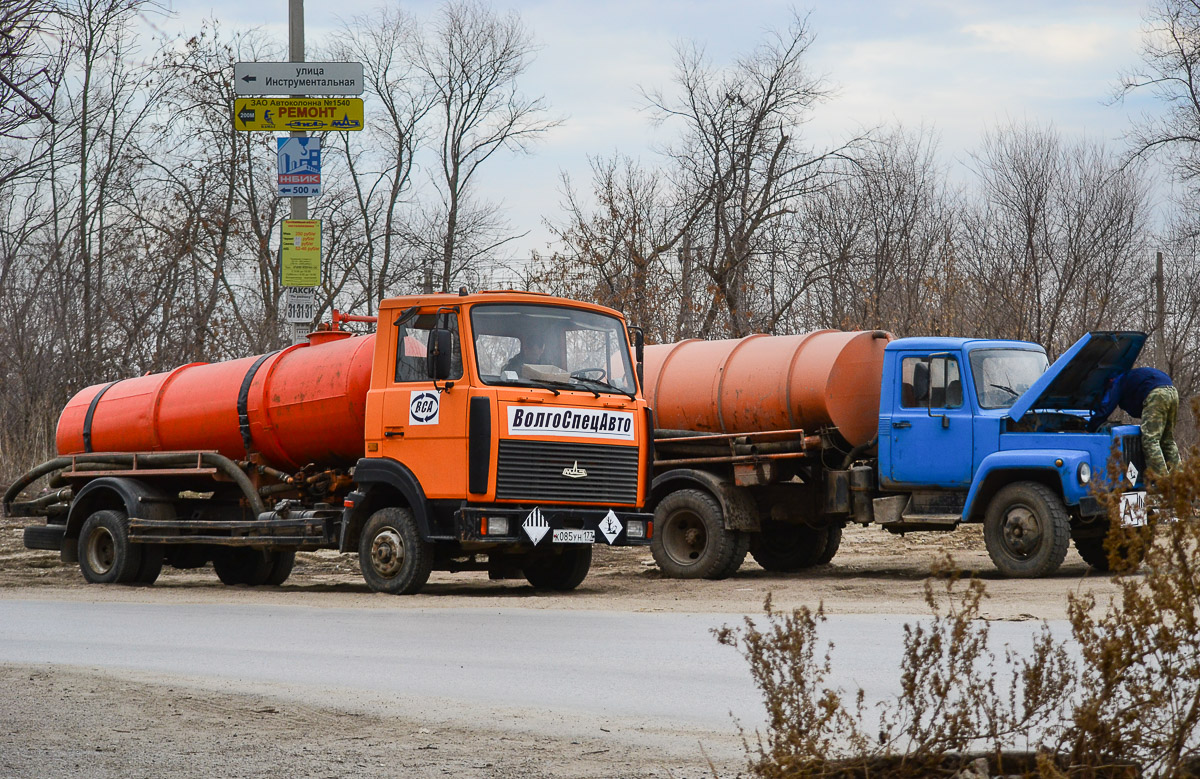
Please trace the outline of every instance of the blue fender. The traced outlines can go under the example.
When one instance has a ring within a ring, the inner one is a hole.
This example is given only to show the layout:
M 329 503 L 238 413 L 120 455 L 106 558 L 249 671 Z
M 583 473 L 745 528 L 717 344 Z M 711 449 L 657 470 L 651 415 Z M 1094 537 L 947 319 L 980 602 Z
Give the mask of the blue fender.
M 963 521 L 980 521 L 992 496 L 1003 486 L 1016 481 L 1037 481 L 1053 488 L 1063 499 L 1065 505 L 1071 506 L 1078 505 L 1080 498 L 1090 493 L 1088 486 L 1078 484 L 1077 470 L 1081 462 L 1089 461 L 1089 453 L 1085 451 L 1061 450 L 1021 449 L 996 452 L 984 458 L 976 472 L 967 496 L 962 516 Z

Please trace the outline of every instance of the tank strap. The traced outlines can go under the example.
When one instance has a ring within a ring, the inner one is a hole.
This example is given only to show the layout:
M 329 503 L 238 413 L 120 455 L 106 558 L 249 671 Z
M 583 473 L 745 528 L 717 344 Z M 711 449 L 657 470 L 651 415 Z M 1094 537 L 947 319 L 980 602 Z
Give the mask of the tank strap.
M 259 368 L 269 358 L 279 353 L 280 349 L 260 356 L 250 367 L 244 377 L 239 392 L 237 403 L 237 410 L 240 430 L 247 456 L 251 452 L 253 443 L 252 438 L 248 413 L 248 398 L 250 387 Z
M 99 390 L 90 402 L 84 421 L 83 433 L 84 449 L 85 453 L 93 453 L 92 440 L 92 429 L 94 414 L 100 399 L 109 389 L 121 380 L 117 380 L 109 383 Z

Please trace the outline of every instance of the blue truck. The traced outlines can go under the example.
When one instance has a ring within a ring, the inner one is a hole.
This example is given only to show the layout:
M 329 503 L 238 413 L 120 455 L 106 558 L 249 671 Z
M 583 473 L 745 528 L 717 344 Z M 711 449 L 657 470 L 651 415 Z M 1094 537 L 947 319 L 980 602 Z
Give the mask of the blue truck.
M 748 552 L 767 571 L 794 571 L 828 562 L 836 554 L 846 523 L 876 524 L 893 533 L 953 529 L 964 523 L 982 523 L 987 550 L 997 569 L 1007 577 L 1046 577 L 1058 571 L 1072 541 L 1085 562 L 1102 571 L 1109 567 L 1104 542 L 1111 521 L 1094 487 L 1115 477 L 1123 523 L 1142 524 L 1145 515 L 1144 466 L 1139 426 L 1106 423 L 1090 433 L 1087 425 L 1109 378 L 1132 367 L 1147 337 L 1143 332 L 1089 332 L 1051 364 L 1042 345 L 1020 341 L 938 337 L 899 338 L 877 332 L 882 359 L 869 364 L 878 377 L 877 427 L 871 439 L 852 447 L 833 425 L 794 430 L 724 431 L 708 429 L 657 429 L 655 440 L 655 474 L 650 501 L 655 511 L 654 557 L 666 575 L 681 578 L 724 578 L 737 570 Z M 670 402 L 671 385 L 646 381 L 656 406 Z M 794 387 L 809 381 L 801 365 L 791 380 Z M 703 382 L 688 381 L 687 393 L 703 391 Z M 715 373 L 732 371 L 728 364 L 713 362 Z M 747 403 L 763 403 L 746 392 Z

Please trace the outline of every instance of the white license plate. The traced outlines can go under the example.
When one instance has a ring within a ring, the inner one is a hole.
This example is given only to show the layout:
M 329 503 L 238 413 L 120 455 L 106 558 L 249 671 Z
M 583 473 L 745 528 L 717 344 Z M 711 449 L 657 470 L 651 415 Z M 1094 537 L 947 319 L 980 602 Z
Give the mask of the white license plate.
M 577 544 L 593 544 L 595 541 L 595 530 L 567 529 L 556 529 L 552 531 L 552 543 Z
M 1143 526 L 1147 523 L 1145 499 L 1146 491 L 1124 493 L 1121 497 L 1121 522 L 1123 526 Z

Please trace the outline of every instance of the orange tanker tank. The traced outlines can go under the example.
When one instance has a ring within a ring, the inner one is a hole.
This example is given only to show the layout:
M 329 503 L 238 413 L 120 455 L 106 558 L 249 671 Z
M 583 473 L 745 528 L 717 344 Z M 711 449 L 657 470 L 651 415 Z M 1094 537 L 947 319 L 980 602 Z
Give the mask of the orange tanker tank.
M 893 337 L 884 331 L 851 332 L 824 330 L 801 335 L 783 336 L 753 335 L 740 339 L 707 341 L 695 340 L 645 347 L 645 389 L 659 428 L 722 433 L 741 433 L 795 429 L 813 430 L 833 424 L 852 446 L 869 442 L 877 430 L 884 347 Z
M 55 439 L 59 453 L 213 450 L 233 459 L 245 458 L 248 447 L 262 454 L 270 465 L 291 470 L 312 462 L 329 467 L 350 465 L 363 455 L 366 394 L 370 384 L 374 335 L 356 336 L 336 330 L 311 334 L 309 343 L 295 345 L 272 354 L 217 363 L 193 363 L 165 372 L 89 387 L 75 395 L 60 416 Z

